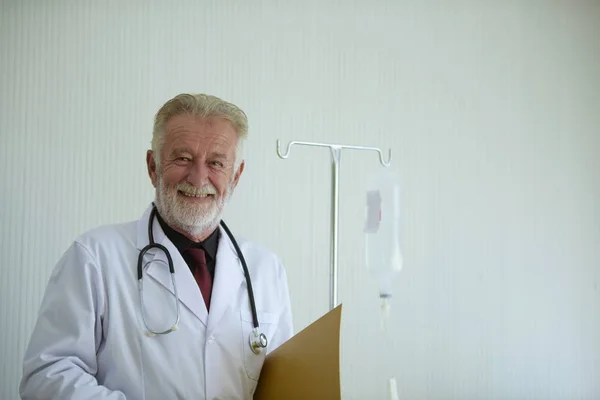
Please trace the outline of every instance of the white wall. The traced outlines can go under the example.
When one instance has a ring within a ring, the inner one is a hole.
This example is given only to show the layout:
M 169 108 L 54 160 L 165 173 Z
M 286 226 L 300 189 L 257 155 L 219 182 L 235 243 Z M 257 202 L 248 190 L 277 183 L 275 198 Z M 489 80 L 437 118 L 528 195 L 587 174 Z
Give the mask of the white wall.
M 521 2 L 261 1 L 250 2 L 218 1 L 107 1 L 101 2 L 0 0 L 0 175 L 1 179 L 0 236 L 0 399 L 16 399 L 22 357 L 48 276 L 57 259 L 77 234 L 96 225 L 138 218 L 153 196 L 144 163 L 154 113 L 165 100 L 182 91 L 205 91 L 236 102 L 248 112 L 251 123 L 245 176 L 226 218 L 237 233 L 263 242 L 281 255 L 288 267 L 296 327 L 301 329 L 328 310 L 330 158 L 326 150 L 295 148 L 289 160 L 276 158 L 275 139 L 330 141 L 392 148 L 403 186 L 404 269 L 396 281 L 392 320 L 392 361 L 384 361 L 379 343 L 376 287 L 363 266 L 362 224 L 364 183 L 378 163 L 373 153 L 344 152 L 341 176 L 340 299 L 343 303 L 342 382 L 345 399 L 382 399 L 386 370 L 397 376 L 402 398 L 411 399 L 587 399 L 600 397 L 600 3 L 596 1 Z

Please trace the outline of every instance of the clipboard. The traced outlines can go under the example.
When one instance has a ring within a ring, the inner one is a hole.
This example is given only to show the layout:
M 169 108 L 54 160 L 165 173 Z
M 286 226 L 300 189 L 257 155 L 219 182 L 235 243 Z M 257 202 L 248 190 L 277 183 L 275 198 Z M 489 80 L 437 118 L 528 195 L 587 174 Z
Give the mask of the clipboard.
M 336 307 L 291 338 L 266 356 L 253 400 L 272 400 L 317 399 L 337 400 L 341 399 L 340 368 L 340 331 L 342 304 Z

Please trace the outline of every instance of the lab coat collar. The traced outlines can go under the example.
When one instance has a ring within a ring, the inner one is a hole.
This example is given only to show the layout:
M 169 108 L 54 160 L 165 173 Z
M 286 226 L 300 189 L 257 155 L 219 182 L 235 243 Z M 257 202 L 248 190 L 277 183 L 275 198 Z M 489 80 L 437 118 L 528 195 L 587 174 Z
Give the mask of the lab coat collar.
M 189 268 L 175 246 L 166 236 L 156 218 L 153 222 L 153 232 L 155 243 L 161 244 L 166 247 L 171 255 L 174 265 L 176 283 L 180 300 L 210 331 L 217 325 L 229 307 L 233 306 L 236 299 L 236 294 L 244 278 L 243 270 L 241 262 L 230 239 L 225 231 L 220 227 L 220 236 L 216 259 L 215 276 L 213 281 L 210 314 L 208 313 L 199 288 Z M 153 261 L 144 273 L 154 279 L 174 294 L 168 267 L 166 255 L 161 251 L 151 248 L 144 258 L 144 264 Z M 137 230 L 137 247 L 140 251 L 149 243 L 148 224 L 152 206 L 151 203 L 138 223 Z
M 235 303 L 239 301 L 236 295 L 244 280 L 243 268 L 240 260 L 230 239 L 225 231 L 219 226 L 220 231 L 220 236 L 216 259 L 215 274 L 213 282 L 210 311 L 208 318 L 208 328 L 209 334 L 215 328 L 229 307 L 235 307 Z

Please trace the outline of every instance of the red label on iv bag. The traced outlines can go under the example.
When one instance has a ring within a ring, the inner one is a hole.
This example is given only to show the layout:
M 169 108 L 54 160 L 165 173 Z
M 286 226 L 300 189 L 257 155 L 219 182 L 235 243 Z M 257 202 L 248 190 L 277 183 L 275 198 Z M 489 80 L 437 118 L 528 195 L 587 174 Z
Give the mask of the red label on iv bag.
M 366 198 L 367 203 L 366 212 L 366 221 L 364 229 L 364 233 L 375 233 L 379 230 L 379 226 L 381 219 L 382 215 L 381 210 L 381 196 L 379 190 L 369 191 L 368 190 Z

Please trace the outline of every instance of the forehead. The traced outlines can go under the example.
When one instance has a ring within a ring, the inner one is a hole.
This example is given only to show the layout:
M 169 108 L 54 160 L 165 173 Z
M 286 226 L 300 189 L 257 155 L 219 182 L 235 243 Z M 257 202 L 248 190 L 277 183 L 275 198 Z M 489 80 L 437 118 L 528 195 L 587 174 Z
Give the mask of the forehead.
M 184 114 L 171 117 L 165 125 L 164 134 L 164 143 L 166 147 L 170 148 L 182 146 L 200 150 L 206 150 L 217 147 L 223 150 L 234 149 L 237 144 L 237 133 L 233 126 L 229 121 L 222 117 L 209 117 L 205 118 Z

